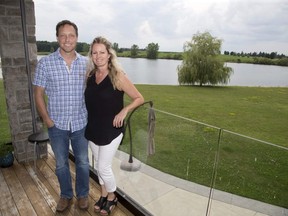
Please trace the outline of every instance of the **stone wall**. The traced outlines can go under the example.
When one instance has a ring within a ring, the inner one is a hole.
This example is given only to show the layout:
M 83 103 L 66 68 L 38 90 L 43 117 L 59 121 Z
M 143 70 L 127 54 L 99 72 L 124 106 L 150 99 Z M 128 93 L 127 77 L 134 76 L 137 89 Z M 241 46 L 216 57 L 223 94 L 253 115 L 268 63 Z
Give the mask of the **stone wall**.
M 32 117 L 37 114 L 32 114 L 34 108 L 30 105 L 35 100 L 31 99 L 31 82 L 37 61 L 37 52 L 35 32 L 35 21 L 34 2 L 31 0 L 0 0 L 0 51 L 2 66 L 2 70 L 4 85 L 4 90 L 5 94 L 12 141 L 14 148 L 14 154 L 17 160 L 21 162 L 26 160 L 26 152 L 30 152 L 27 138 L 31 133 L 35 131 L 35 124 Z M 26 24 L 26 30 L 21 27 Z M 25 37 L 23 32 L 27 32 L 27 37 Z M 29 63 L 26 66 L 27 58 Z M 20 9 L 25 8 L 24 12 Z M 25 49 L 26 46 L 29 49 Z

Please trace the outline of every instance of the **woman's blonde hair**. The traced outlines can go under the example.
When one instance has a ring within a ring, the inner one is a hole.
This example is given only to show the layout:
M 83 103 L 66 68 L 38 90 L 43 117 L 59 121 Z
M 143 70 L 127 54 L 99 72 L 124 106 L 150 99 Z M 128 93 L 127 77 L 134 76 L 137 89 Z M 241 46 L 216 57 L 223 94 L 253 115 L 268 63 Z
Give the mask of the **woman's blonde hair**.
M 106 38 L 99 36 L 94 39 L 90 45 L 88 56 L 88 63 L 87 68 L 86 79 L 87 79 L 93 75 L 94 74 L 95 74 L 98 68 L 97 67 L 92 60 L 92 49 L 94 44 L 103 44 L 106 48 L 110 56 L 108 63 L 108 71 L 109 69 L 108 75 L 113 85 L 114 89 L 118 88 L 117 87 L 118 78 L 117 77 L 118 73 L 124 72 L 122 68 L 119 64 L 118 62 L 116 53 L 112 46 L 111 42 L 109 42 Z

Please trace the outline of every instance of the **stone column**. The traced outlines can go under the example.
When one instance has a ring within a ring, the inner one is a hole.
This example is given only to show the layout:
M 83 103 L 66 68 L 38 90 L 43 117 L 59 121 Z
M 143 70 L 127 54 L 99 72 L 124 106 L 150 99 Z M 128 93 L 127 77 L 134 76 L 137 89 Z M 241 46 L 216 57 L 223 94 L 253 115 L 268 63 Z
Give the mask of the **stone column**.
M 29 80 L 26 60 L 27 56 L 32 78 L 37 61 L 37 52 L 35 32 L 35 21 L 34 2 L 31 0 L 0 0 L 0 46 L 1 44 L 0 52 L 2 64 L 2 69 L 4 85 L 4 90 L 6 99 L 8 116 L 10 127 L 12 141 L 14 148 L 14 154 L 17 160 L 21 162 L 26 160 L 26 154 L 28 143 L 27 138 L 33 131 L 32 110 L 35 108 L 31 108 L 31 98 L 29 89 Z M 24 5 L 26 17 L 25 18 L 27 37 L 24 37 L 22 25 L 23 25 L 23 10 L 21 10 L 21 5 Z M 25 53 L 25 45 L 24 41 L 26 41 L 28 45 L 28 57 Z

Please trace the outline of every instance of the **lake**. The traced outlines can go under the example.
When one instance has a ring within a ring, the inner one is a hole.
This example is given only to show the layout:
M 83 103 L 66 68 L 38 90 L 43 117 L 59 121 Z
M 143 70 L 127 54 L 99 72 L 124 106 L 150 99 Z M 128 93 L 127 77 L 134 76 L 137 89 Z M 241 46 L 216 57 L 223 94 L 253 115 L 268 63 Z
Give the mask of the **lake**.
M 119 58 L 120 62 L 128 75 L 132 81 L 136 84 L 149 84 L 178 85 L 177 65 L 181 65 L 182 60 L 170 60 L 160 59 L 156 60 L 123 58 Z M 227 66 L 233 68 L 234 72 L 230 77 L 230 81 L 226 86 L 250 86 L 273 87 L 288 87 L 288 67 L 273 66 L 265 65 L 247 64 L 241 63 L 227 63 Z
M 119 60 L 122 66 L 133 83 L 138 84 L 168 85 L 178 85 L 177 66 L 181 64 L 182 60 L 169 60 L 163 59 L 151 60 L 143 58 L 124 58 L 120 57 Z M 249 86 L 272 87 L 288 87 L 288 67 L 273 66 L 265 65 L 248 64 L 240 63 L 227 63 L 227 66 L 233 68 L 234 72 L 230 77 L 230 81 L 226 86 Z M 0 67 L 0 78 L 2 78 L 2 72 Z M 42 57 L 43 56 L 39 56 L 38 59 Z

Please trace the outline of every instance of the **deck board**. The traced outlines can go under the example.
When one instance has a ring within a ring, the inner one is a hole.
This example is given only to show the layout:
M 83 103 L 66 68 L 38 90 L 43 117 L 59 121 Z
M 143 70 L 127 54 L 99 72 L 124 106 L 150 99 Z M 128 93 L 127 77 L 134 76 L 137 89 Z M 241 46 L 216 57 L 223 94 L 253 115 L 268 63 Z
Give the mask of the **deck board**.
M 19 215 L 17 208 L 14 202 L 8 186 L 6 182 L 2 172 L 0 172 L 0 191 L 1 195 L 0 204 L 1 214 L 2 216 L 7 215 Z
M 19 164 L 15 159 L 13 166 L 6 168 L 0 168 L 0 192 L 1 196 L 0 203 L 0 216 L 16 216 L 21 215 L 25 216 L 27 215 L 31 216 L 38 215 L 50 216 L 55 215 L 68 215 L 83 216 L 98 215 L 93 211 L 94 203 L 100 198 L 100 186 L 90 177 L 89 204 L 89 209 L 86 211 L 80 210 L 77 206 L 77 201 L 75 196 L 74 198 L 71 207 L 63 213 L 56 212 L 56 206 L 59 199 L 60 188 L 55 171 L 55 159 L 51 149 L 48 144 L 48 158 L 44 159 L 37 159 L 37 171 L 35 174 L 33 162 Z M 112 216 L 129 216 L 133 215 L 119 202 L 117 206 L 113 212 Z M 71 161 L 69 161 L 72 179 L 73 189 L 75 184 L 75 164 Z
M 30 201 L 37 215 L 42 215 L 44 216 L 53 214 L 53 212 L 46 199 L 46 196 L 43 196 L 43 190 L 45 190 L 45 188 L 43 187 L 39 187 L 41 186 L 41 182 L 39 180 L 38 185 L 34 180 L 35 176 L 33 178 L 34 172 L 30 166 L 25 169 L 25 167 L 20 165 L 21 164 L 16 163 L 13 168 L 22 186 L 26 193 L 26 194 Z
M 39 168 L 39 164 L 41 164 L 41 170 L 38 169 L 37 172 L 37 178 L 33 180 L 36 182 L 37 182 L 38 187 L 43 188 L 42 193 L 46 198 L 46 201 L 54 213 L 56 210 L 57 202 L 59 198 L 59 191 L 54 189 L 52 185 L 55 184 L 57 184 L 57 179 L 54 178 L 56 177 L 53 171 L 46 163 L 47 162 L 42 160 L 37 163 L 38 166 L 36 167 Z
M 35 216 L 37 215 L 24 189 L 21 184 L 20 180 L 18 179 L 14 169 L 4 169 L 2 172 L 4 176 L 6 182 L 8 186 L 13 199 L 18 210 L 20 215 L 26 215 Z

